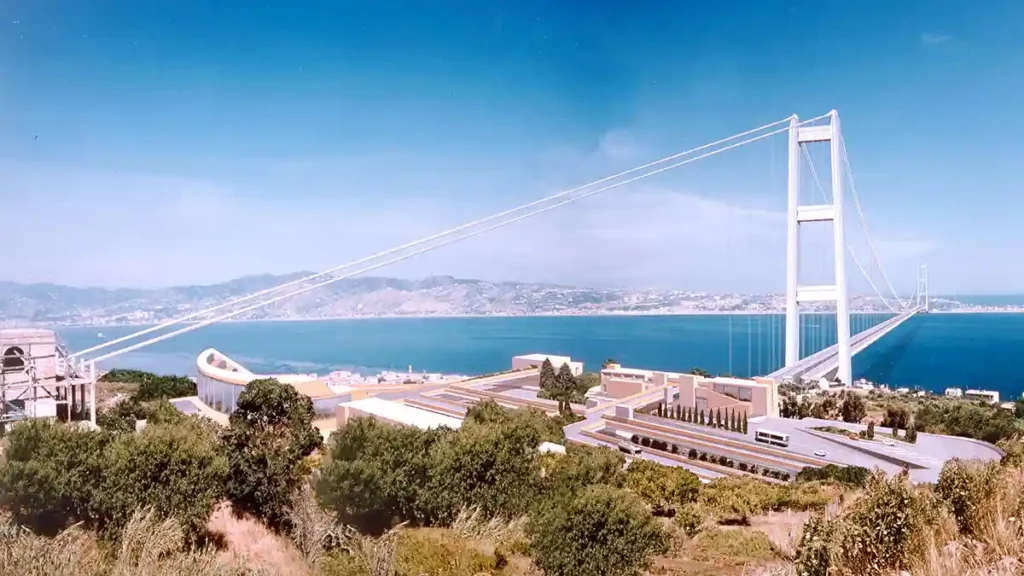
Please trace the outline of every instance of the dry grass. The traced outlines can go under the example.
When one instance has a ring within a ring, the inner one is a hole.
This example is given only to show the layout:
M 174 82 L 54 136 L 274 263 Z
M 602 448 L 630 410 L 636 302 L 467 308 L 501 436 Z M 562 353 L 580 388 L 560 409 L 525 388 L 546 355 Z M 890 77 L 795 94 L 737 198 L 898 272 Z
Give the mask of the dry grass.
M 488 520 L 477 508 L 469 509 L 464 508 L 458 515 L 450 528 L 455 535 L 462 538 L 487 542 L 496 548 L 510 548 L 521 549 L 522 545 L 526 540 L 525 529 L 527 521 L 526 516 L 511 520 L 506 520 L 500 517 L 494 517 Z
M 155 576 L 230 575 L 243 573 L 241 566 L 231 562 L 222 562 L 212 549 L 190 550 L 186 548 L 185 537 L 180 525 L 173 519 L 157 520 L 152 513 L 139 511 L 133 516 L 122 533 L 118 547 L 105 554 L 94 535 L 75 525 L 52 538 L 38 536 L 23 528 L 8 524 L 0 530 L 0 574 L 24 576 Z
M 391 576 L 395 575 L 396 551 L 400 536 L 404 528 L 405 524 L 401 524 L 388 531 L 378 538 L 371 537 L 360 534 L 350 527 L 343 530 L 339 533 L 339 547 L 347 553 L 357 567 L 370 576 Z
M 222 503 L 212 514 L 206 529 L 221 539 L 223 546 L 217 553 L 218 560 L 223 563 L 245 566 L 251 569 L 271 574 L 283 574 L 303 576 L 310 574 L 310 570 L 301 552 L 285 538 L 275 533 L 264 524 L 249 517 L 240 517 L 233 513 L 230 504 Z
M 762 532 L 775 547 L 781 555 L 787 558 L 795 557 L 796 548 L 800 540 L 805 522 L 810 516 L 812 512 L 795 512 L 787 510 L 783 512 L 770 512 L 766 515 L 750 519 L 751 529 Z
M 992 491 L 978 503 L 979 509 L 972 517 L 971 530 L 973 538 L 957 538 L 956 526 L 951 518 L 944 518 L 930 534 L 926 535 L 926 544 L 922 556 L 914 563 L 914 573 L 929 576 L 952 574 L 967 576 L 1010 576 L 1024 573 L 1024 530 L 1020 515 L 1024 507 L 1024 468 L 1007 467 L 1000 470 L 999 476 L 989 487 Z
M 316 567 L 320 565 L 323 558 L 326 546 L 338 535 L 339 527 L 335 516 L 320 506 L 311 487 L 306 483 L 299 490 L 293 498 L 290 506 L 286 512 L 290 538 L 310 566 Z

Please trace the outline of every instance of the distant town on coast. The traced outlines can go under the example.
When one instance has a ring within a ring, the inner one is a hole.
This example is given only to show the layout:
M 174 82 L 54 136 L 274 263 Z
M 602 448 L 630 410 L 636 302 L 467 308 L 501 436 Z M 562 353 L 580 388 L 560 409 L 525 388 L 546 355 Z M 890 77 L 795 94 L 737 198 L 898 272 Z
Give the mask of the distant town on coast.
M 677 290 L 636 290 L 577 287 L 534 283 L 502 282 L 434 276 L 419 280 L 372 277 L 341 280 L 239 316 L 238 321 L 275 320 L 311 320 L 349 318 L 400 317 L 575 315 L 669 315 L 737 313 L 745 314 L 782 313 L 786 304 L 782 294 L 717 294 Z M 0 281 L 0 326 L 65 325 L 143 325 L 157 323 L 310 275 L 303 271 L 293 274 L 248 276 L 213 285 L 141 289 L 80 288 L 53 284 L 25 284 Z M 1024 296 L 1019 304 L 1001 300 L 997 303 L 933 297 L 930 302 L 931 313 L 1024 312 Z M 877 297 L 851 296 L 850 311 L 868 313 L 889 313 L 889 307 Z

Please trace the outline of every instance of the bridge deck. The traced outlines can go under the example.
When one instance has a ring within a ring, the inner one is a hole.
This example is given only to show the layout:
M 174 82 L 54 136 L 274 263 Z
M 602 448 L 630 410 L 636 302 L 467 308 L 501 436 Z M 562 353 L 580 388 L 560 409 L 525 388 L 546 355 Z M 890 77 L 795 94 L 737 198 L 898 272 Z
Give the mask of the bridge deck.
M 800 378 L 815 380 L 825 377 L 830 377 L 838 368 L 838 343 L 821 350 L 800 360 L 796 364 L 782 368 L 766 376 L 778 380 L 790 380 Z M 908 310 L 861 332 L 851 337 L 851 355 L 855 355 L 880 339 L 923 309 L 920 306 Z

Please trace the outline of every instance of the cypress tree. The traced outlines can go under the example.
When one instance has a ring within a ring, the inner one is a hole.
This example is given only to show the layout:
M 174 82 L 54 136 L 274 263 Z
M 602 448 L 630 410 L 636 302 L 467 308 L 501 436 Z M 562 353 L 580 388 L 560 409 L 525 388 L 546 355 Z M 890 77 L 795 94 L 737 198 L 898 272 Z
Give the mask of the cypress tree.
M 552 392 L 556 385 L 555 381 L 556 375 L 552 363 L 546 357 L 541 366 L 539 380 L 539 389 Z
M 699 424 L 704 426 L 705 422 L 705 414 L 703 409 L 700 410 L 699 419 Z
M 662 417 L 663 415 L 663 404 L 661 403 L 658 404 L 657 412 L 657 416 Z
M 728 426 L 728 431 L 737 431 L 737 423 L 735 410 L 734 408 L 729 411 Z
M 718 409 L 716 409 L 716 419 L 715 425 L 718 429 L 722 427 L 722 423 L 721 410 L 719 407 Z
M 742 420 L 742 432 L 743 434 L 747 434 L 748 430 L 748 426 L 747 413 L 743 411 Z

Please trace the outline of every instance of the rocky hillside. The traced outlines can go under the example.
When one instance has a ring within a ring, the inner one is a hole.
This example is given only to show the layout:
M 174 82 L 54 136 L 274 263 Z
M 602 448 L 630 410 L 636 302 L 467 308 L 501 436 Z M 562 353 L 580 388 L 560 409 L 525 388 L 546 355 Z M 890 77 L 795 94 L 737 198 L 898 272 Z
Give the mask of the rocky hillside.
M 297 295 L 242 315 L 238 319 L 308 319 L 338 317 L 396 315 L 535 314 L 575 311 L 612 311 L 623 306 L 629 295 L 619 291 L 519 283 L 499 283 L 441 276 L 418 280 L 370 277 L 344 280 Z M 208 307 L 309 275 L 301 272 L 282 276 L 265 275 L 249 276 L 214 285 L 173 287 L 158 289 L 119 289 L 81 288 L 50 284 L 23 284 L 0 281 L 0 316 L 5 324 L 139 324 L 156 322 Z

